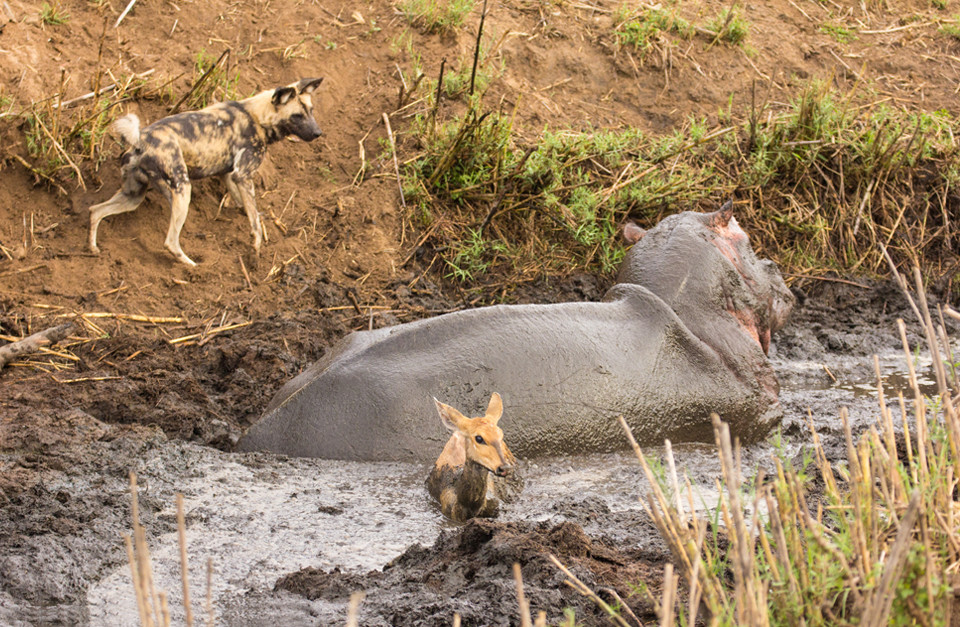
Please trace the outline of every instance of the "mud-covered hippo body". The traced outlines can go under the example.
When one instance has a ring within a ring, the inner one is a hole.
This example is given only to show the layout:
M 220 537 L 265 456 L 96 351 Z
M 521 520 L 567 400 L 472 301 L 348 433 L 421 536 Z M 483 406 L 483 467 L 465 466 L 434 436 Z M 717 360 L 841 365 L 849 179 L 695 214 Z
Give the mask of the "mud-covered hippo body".
M 359 460 L 433 460 L 449 436 L 431 415 L 433 396 L 469 412 L 482 410 L 492 391 L 501 393 L 505 408 L 504 435 L 518 457 L 613 450 L 626 444 L 615 418 L 623 414 L 640 443 L 712 440 L 711 411 L 729 421 L 734 434 L 747 441 L 762 437 L 780 418 L 777 381 L 764 352 L 771 332 L 781 325 L 793 302 L 774 265 L 756 259 L 746 237 L 726 211 L 710 214 L 686 213 L 668 217 L 629 250 L 616 284 L 600 303 L 496 306 L 462 311 L 388 328 L 351 334 L 319 361 L 284 386 L 239 445 L 243 450 L 268 450 L 288 455 Z

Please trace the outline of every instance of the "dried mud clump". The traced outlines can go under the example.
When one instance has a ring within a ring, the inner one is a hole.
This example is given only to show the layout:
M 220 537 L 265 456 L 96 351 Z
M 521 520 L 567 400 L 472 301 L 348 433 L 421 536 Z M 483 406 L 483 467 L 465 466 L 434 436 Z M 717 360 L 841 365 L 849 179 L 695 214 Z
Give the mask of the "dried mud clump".
M 616 591 L 639 617 L 654 617 L 652 607 L 636 592 L 638 583 L 660 580 L 659 569 L 641 553 L 612 547 L 587 536 L 579 525 L 567 521 L 559 524 L 503 523 L 474 519 L 461 528 L 443 533 L 432 547 L 412 546 L 381 570 L 362 575 L 308 568 L 282 577 L 274 588 L 315 600 L 345 604 L 353 592 L 360 590 L 367 592 L 362 611 L 364 624 L 412 626 L 449 625 L 454 612 L 459 613 L 466 624 L 510 625 L 519 620 L 512 567 L 515 562 L 521 565 L 525 591 L 532 610 L 546 609 L 550 615 L 560 608 L 571 608 L 579 620 L 602 619 L 597 607 L 563 584 L 565 578 L 550 561 L 549 555 L 560 555 L 567 566 L 576 576 L 606 599 L 611 600 L 610 590 Z

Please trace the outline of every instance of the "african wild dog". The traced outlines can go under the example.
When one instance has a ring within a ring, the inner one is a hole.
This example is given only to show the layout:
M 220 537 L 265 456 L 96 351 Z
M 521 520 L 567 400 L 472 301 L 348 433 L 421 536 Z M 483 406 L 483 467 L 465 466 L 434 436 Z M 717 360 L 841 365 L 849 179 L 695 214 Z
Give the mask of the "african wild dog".
M 182 250 L 178 239 L 187 215 L 191 193 L 191 180 L 221 175 L 234 202 L 244 207 L 254 236 L 254 249 L 259 252 L 263 231 L 256 204 L 252 177 L 260 165 L 267 145 L 291 135 L 310 142 L 322 134 L 313 116 L 311 95 L 324 78 L 301 79 L 290 85 L 264 91 L 246 99 L 215 104 L 198 111 L 182 113 L 163 118 L 141 130 L 137 116 L 130 113 L 114 122 L 114 128 L 132 148 L 122 157 L 122 187 L 111 199 L 90 208 L 89 249 L 99 253 L 96 241 L 99 223 L 107 216 L 132 211 L 141 203 L 150 185 L 161 192 L 171 207 L 171 219 L 164 246 L 180 261 L 191 266 L 197 265 Z

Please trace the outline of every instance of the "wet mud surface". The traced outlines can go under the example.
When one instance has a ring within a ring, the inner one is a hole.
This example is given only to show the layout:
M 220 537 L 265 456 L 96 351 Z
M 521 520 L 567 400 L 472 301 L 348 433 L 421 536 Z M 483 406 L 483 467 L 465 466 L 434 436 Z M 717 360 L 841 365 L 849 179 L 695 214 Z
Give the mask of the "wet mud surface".
M 181 615 L 174 503 L 177 491 L 185 495 L 193 599 L 203 598 L 207 559 L 212 559 L 214 608 L 225 624 L 328 624 L 343 621 L 351 592 L 366 591 L 360 622 L 371 625 L 448 625 L 455 611 L 469 624 L 509 625 L 517 619 L 511 564 L 520 562 L 531 606 L 557 623 L 567 606 L 589 625 L 603 620 L 593 605 L 569 589 L 547 555 L 555 554 L 592 588 L 616 591 L 641 618 L 652 616 L 650 604 L 634 590 L 644 580 L 656 595 L 667 551 L 639 502 L 648 486 L 631 454 L 525 460 L 522 467 L 527 486 L 518 501 L 502 507 L 500 518 L 456 526 L 443 520 L 422 486 L 428 470 L 419 464 L 339 462 L 231 452 L 232 443 L 281 382 L 344 331 L 342 319 L 304 333 L 305 320 L 275 319 L 209 343 L 175 368 L 160 349 L 152 375 L 133 376 L 93 395 L 73 390 L 56 395 L 27 378 L 16 380 L 6 404 L 15 417 L 2 424 L 0 539 L 0 623 L 125 625 L 136 621 L 136 609 L 122 542 L 130 527 L 128 472 L 139 473 L 141 507 L 159 584 L 170 593 L 175 625 Z M 831 456 L 844 459 L 840 406 L 848 407 L 855 433 L 867 428 L 877 416 L 873 354 L 879 354 L 888 393 L 896 393 L 905 364 L 896 325 L 897 316 L 907 319 L 911 343 L 918 339 L 903 299 L 890 286 L 824 286 L 802 302 L 789 325 L 776 336 L 772 357 L 783 387 L 782 455 L 797 456 L 809 440 L 808 411 Z M 719 468 L 710 446 L 675 446 L 679 470 L 688 474 L 709 506 Z M 744 472 L 771 464 L 774 446 L 768 442 L 743 449 Z M 551 298 L 596 298 L 597 291 L 580 279 L 554 292 Z M 430 308 L 457 306 L 436 294 Z M 549 298 L 531 289 L 529 300 Z

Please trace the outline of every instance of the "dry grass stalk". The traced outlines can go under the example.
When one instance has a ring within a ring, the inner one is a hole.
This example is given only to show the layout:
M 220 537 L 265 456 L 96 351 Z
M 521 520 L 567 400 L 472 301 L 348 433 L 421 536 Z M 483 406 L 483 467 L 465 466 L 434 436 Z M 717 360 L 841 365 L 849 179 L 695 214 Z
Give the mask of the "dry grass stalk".
M 515 579 L 517 600 L 520 613 L 520 621 L 521 627 L 532 627 L 532 623 L 529 604 L 527 600 L 524 592 L 521 568 L 520 563 L 513 563 L 513 574 Z
M 362 591 L 356 591 L 351 594 L 348 608 L 347 627 L 359 627 L 359 608 L 365 597 L 365 593 Z
M 604 611 L 611 622 L 622 627 L 630 627 L 628 623 L 623 619 L 616 610 L 603 600 L 591 589 L 578 578 L 569 571 L 552 553 L 549 557 L 555 566 L 567 577 L 566 584 L 582 595 L 588 598 Z
M 166 592 L 157 588 L 153 573 L 153 566 L 147 542 L 145 529 L 140 522 L 140 514 L 136 473 L 130 472 L 130 482 L 132 513 L 132 537 L 125 533 L 124 540 L 134 588 L 141 627 L 170 627 L 171 619 Z M 193 626 L 193 614 L 190 600 L 183 496 L 177 493 L 177 521 L 181 566 L 180 573 L 182 585 L 185 614 L 185 624 L 189 627 Z M 212 560 L 208 560 L 207 579 L 207 596 L 208 626 L 212 627 L 214 619 L 211 594 L 212 572 Z
M 183 593 L 183 602 L 185 613 L 185 622 L 188 627 L 193 627 L 193 615 L 190 600 L 187 549 L 183 500 L 183 494 L 177 494 L 176 500 L 177 512 L 178 537 L 180 550 L 181 570 L 181 577 Z
M 188 335 L 168 340 L 168 344 L 183 344 L 188 345 L 196 341 L 200 341 L 197 343 L 205 343 L 208 339 L 217 334 L 227 331 L 248 326 L 254 323 L 251 321 L 229 324 L 213 328 L 207 331 Z

